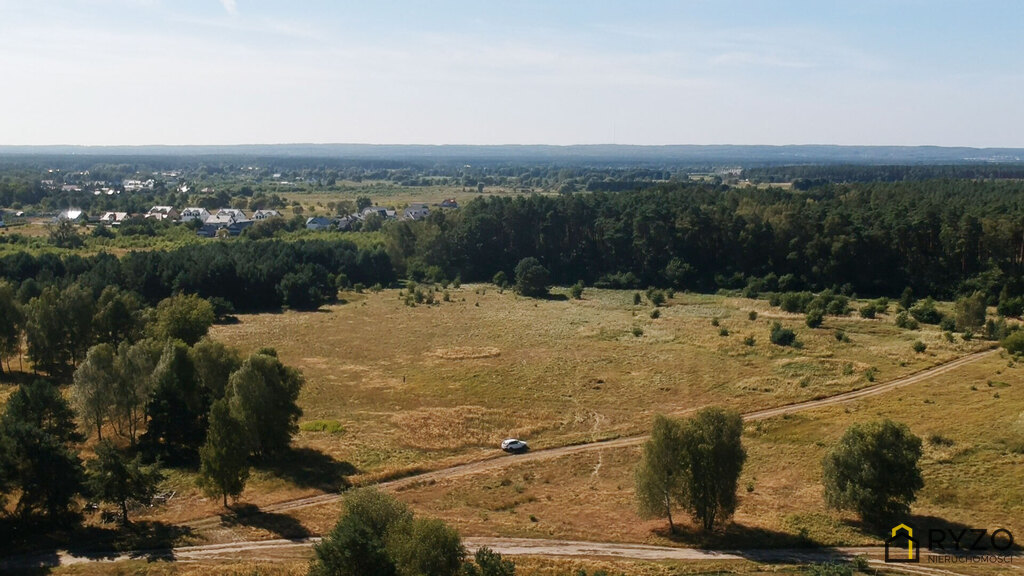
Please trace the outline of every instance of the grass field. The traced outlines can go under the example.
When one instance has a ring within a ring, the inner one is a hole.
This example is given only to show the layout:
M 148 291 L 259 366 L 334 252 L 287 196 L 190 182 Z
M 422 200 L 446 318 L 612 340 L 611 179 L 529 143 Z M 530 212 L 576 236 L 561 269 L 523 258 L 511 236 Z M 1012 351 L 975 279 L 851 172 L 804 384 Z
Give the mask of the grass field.
M 633 305 L 634 292 L 587 289 L 582 300 L 568 299 L 559 288 L 549 300 L 527 299 L 489 285 L 462 285 L 436 306 L 406 306 L 399 290 L 341 294 L 346 302 L 311 312 L 242 316 L 237 324 L 215 326 L 212 336 L 247 352 L 273 345 L 284 362 L 301 368 L 306 378 L 295 461 L 276 469 L 257 469 L 241 498 L 242 505 L 256 507 L 339 487 L 338 476 L 358 483 L 497 456 L 502 437 L 521 436 L 536 449 L 644 433 L 655 413 L 683 414 L 711 403 L 746 411 L 835 394 L 878 382 L 892 380 L 986 347 L 986 342 L 947 341 L 934 326 L 908 332 L 893 326 L 891 314 L 872 319 L 827 317 L 821 329 L 806 328 L 802 316 L 783 313 L 763 301 L 679 292 L 652 319 L 650 304 Z M 444 518 L 468 536 L 510 536 L 726 547 L 878 544 L 876 534 L 849 516 L 824 509 L 819 469 L 822 456 L 850 424 L 884 415 L 906 423 L 925 440 L 925 487 L 914 510 L 915 521 L 1005 527 L 1019 533 L 1024 501 L 1024 371 L 1007 357 L 995 355 L 924 383 L 845 405 L 747 424 L 744 436 L 749 458 L 740 484 L 740 504 L 732 525 L 710 538 L 690 527 L 669 539 L 664 521 L 639 519 L 634 510 L 632 478 L 639 448 L 608 449 L 510 467 L 491 474 L 414 484 L 398 494 L 419 512 Z M 336 522 L 338 505 L 330 504 L 284 513 L 226 520 L 182 538 L 181 543 L 219 542 L 322 534 Z M 164 487 L 177 493 L 166 506 L 137 512 L 136 518 L 176 523 L 223 512 L 217 501 L 201 497 L 190 471 L 171 471 Z M 769 344 L 768 331 L 775 320 L 797 331 L 801 349 Z M 638 564 L 626 572 L 642 574 L 690 573 L 696 565 Z M 531 575 L 568 573 L 531 559 Z M 166 568 L 169 574 L 214 574 L 184 567 Z M 759 574 L 763 568 L 752 564 L 729 572 Z M 923 354 L 911 349 L 917 339 L 929 345 Z M 287 564 L 267 573 L 290 573 Z
M 802 317 L 771 311 L 765 302 L 680 293 L 652 320 L 650 305 L 633 306 L 633 292 L 587 290 L 583 300 L 532 300 L 483 285 L 449 289 L 451 301 L 432 306 L 405 307 L 396 289 L 374 294 L 345 294 L 348 303 L 313 313 L 285 313 L 242 317 L 239 324 L 215 327 L 212 336 L 247 351 L 273 345 L 285 362 L 300 367 L 308 380 L 300 399 L 307 420 L 337 423 L 342 432 L 303 431 L 297 442 L 353 464 L 362 474 L 387 473 L 406 467 L 432 467 L 491 455 L 502 437 L 519 436 L 542 448 L 642 432 L 656 412 L 682 412 L 714 403 L 745 410 L 813 398 L 867 385 L 869 368 L 877 379 L 892 379 L 977 349 L 981 343 L 947 342 L 934 330 L 903 332 L 886 319 L 828 318 L 822 329 L 803 328 Z M 797 330 L 803 349 L 785 348 L 768 343 L 769 324 L 777 319 Z M 918 338 L 928 343 L 928 351 L 917 355 L 910 346 Z M 833 334 L 840 327 L 850 340 L 840 343 Z M 747 319 L 751 309 L 761 311 L 757 321 Z M 756 338 L 753 347 L 743 344 L 748 334 Z
M 446 518 L 467 533 L 508 536 L 626 541 L 665 544 L 674 541 L 717 547 L 746 546 L 879 545 L 877 530 L 860 525 L 853 515 L 826 510 L 821 482 L 821 459 L 849 425 L 885 416 L 906 424 L 924 440 L 923 474 L 926 485 L 908 520 L 920 526 L 961 525 L 994 529 L 1002 526 L 1017 534 L 1024 530 L 1024 419 L 1024 368 L 998 355 L 942 375 L 927 383 L 840 406 L 824 408 L 746 425 L 744 439 L 749 458 L 741 480 L 739 506 L 732 525 L 713 537 L 703 537 L 689 524 L 681 537 L 668 538 L 665 520 L 644 521 L 635 514 L 631 473 L 639 457 L 639 448 L 608 450 L 510 468 L 493 477 L 468 477 L 424 485 L 402 492 L 402 498 L 424 512 Z
M 256 506 L 313 493 L 331 486 L 332 475 L 347 474 L 349 482 L 363 482 L 495 456 L 502 437 L 525 437 L 535 449 L 644 433 L 654 413 L 681 413 L 710 404 L 723 404 L 743 411 L 818 397 L 868 385 L 869 368 L 877 371 L 876 381 L 891 380 L 977 349 L 984 343 L 946 342 L 937 330 L 902 331 L 885 315 L 876 320 L 828 317 L 822 329 L 807 329 L 801 316 L 781 313 L 763 301 L 679 293 L 652 319 L 650 305 L 633 306 L 633 292 L 587 289 L 583 300 L 522 298 L 489 285 L 466 285 L 449 291 L 450 301 L 431 306 L 406 307 L 398 291 L 343 295 L 348 302 L 311 313 L 290 312 L 241 317 L 239 324 L 216 326 L 212 336 L 247 351 L 273 345 L 286 363 L 300 367 L 308 381 L 299 400 L 304 412 L 295 444 L 306 458 L 296 466 L 305 474 L 276 470 L 257 470 L 241 500 Z M 621 499 L 618 507 L 595 502 L 593 512 L 613 520 L 631 506 L 629 470 L 636 455 L 595 453 L 569 465 L 560 474 L 575 470 L 586 480 L 596 467 L 607 499 Z M 499 533 L 533 533 L 551 530 L 548 524 L 530 522 L 510 530 L 488 507 L 501 507 L 499 516 L 517 510 L 527 496 L 515 493 L 525 481 L 513 479 L 487 497 L 487 507 L 466 507 L 480 528 Z M 179 495 L 154 517 L 175 522 L 218 513 L 218 503 L 202 498 L 193 486 L 191 472 L 174 473 L 167 484 Z M 770 323 L 778 320 L 796 330 L 804 348 L 780 348 L 767 342 Z M 301 519 L 314 534 L 334 523 L 336 509 L 325 507 L 304 512 Z M 548 534 L 586 536 L 571 523 Z M 930 345 L 924 354 L 914 353 L 910 344 L 919 338 Z M 643 540 L 642 528 L 632 527 L 622 539 Z M 849 341 L 836 340 L 835 329 L 843 328 Z M 748 334 L 756 338 L 753 347 L 743 343 Z M 760 312 L 756 320 L 748 319 L 751 309 Z

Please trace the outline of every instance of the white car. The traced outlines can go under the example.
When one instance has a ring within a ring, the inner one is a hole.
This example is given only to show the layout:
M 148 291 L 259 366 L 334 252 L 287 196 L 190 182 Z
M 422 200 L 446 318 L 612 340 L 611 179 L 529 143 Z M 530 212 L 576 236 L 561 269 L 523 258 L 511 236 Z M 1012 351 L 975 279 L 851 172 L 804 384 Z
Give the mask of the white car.
M 521 440 L 513 438 L 502 440 L 501 449 L 504 451 L 512 453 L 517 453 L 526 452 L 528 449 L 528 444 Z

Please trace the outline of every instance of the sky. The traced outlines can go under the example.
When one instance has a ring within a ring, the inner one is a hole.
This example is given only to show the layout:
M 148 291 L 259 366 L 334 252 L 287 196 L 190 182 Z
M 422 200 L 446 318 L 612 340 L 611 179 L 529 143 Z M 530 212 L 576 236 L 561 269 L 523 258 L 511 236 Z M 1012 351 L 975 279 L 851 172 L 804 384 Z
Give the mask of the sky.
M 0 0 L 0 145 L 75 144 L 79 145 L 309 143 L 447 144 L 808 144 L 1024 147 L 1024 3 L 1017 0 L 618 0 L 413 0 Z

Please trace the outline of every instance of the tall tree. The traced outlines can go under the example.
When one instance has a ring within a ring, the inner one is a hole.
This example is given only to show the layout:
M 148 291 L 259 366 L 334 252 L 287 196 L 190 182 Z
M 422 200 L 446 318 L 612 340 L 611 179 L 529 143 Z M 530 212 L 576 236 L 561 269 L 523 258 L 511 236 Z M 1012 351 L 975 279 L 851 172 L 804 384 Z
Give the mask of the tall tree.
M 712 529 L 716 523 L 731 516 L 737 505 L 736 495 L 739 478 L 746 456 L 741 439 L 743 428 L 741 415 L 737 412 L 714 407 L 701 410 L 684 422 L 681 432 L 682 443 L 685 451 L 686 507 L 706 531 Z
M 298 370 L 282 364 L 272 351 L 262 351 L 249 357 L 230 378 L 228 395 L 233 415 L 242 423 L 252 441 L 252 451 L 257 456 L 273 456 L 286 450 L 290 443 L 291 436 L 297 429 L 297 421 L 302 412 L 297 403 L 298 396 L 304 381 Z
M 60 316 L 59 306 L 60 292 L 55 286 L 45 287 L 40 295 L 32 299 L 28 304 L 25 325 L 25 331 L 28 357 L 36 368 L 40 368 L 49 372 L 58 372 L 70 362 L 70 352 L 67 346 L 65 319 Z
M 98 341 L 109 343 L 116 347 L 123 341 L 135 342 L 141 335 L 143 330 L 142 311 L 141 303 L 136 295 L 122 290 L 116 286 L 108 286 L 103 289 L 97 302 L 93 323 Z
M 72 398 L 77 411 L 86 424 L 95 428 L 98 440 L 102 440 L 102 429 L 104 424 L 112 415 L 115 404 L 115 395 L 119 378 L 115 365 L 115 348 L 109 344 L 99 344 L 90 349 L 84 361 L 76 370 L 73 377 Z
M 204 338 L 191 348 L 190 353 L 199 381 L 208 392 L 212 398 L 220 398 L 225 395 L 231 374 L 241 367 L 242 361 L 237 351 L 219 342 L 206 338 Z
M 536 258 L 528 257 L 521 260 L 516 266 L 515 271 L 516 291 L 525 296 L 534 297 L 542 296 L 547 294 L 549 276 L 548 271 Z
M 205 436 L 209 399 L 197 381 L 195 369 L 188 352 L 188 348 L 182 341 L 167 341 L 153 374 L 153 392 L 146 408 L 150 418 L 146 432 L 142 437 L 145 444 L 171 458 L 191 458 L 202 444 Z
M 641 515 L 654 518 L 668 518 L 670 531 L 675 532 L 675 527 L 672 516 L 672 505 L 681 505 L 685 502 L 686 488 L 684 475 L 686 463 L 680 423 L 659 414 L 655 418 L 650 439 L 643 446 L 642 458 L 635 472 L 635 491 Z
M 7 367 L 10 372 L 9 358 L 19 353 L 24 318 L 21 308 L 18 303 L 14 287 L 8 282 L 0 279 L 0 363 L 7 361 Z M 3 375 L 3 366 L 0 364 L 0 375 Z
M 7 471 L 8 480 L 21 491 L 16 510 L 19 515 L 26 516 L 41 512 L 52 519 L 67 511 L 75 495 L 80 492 L 82 483 L 82 465 L 74 446 L 83 439 L 76 429 L 73 412 L 57 388 L 48 382 L 40 380 L 31 384 L 21 385 L 8 400 L 0 420 L 0 438 L 4 438 L 3 466 Z
M 215 316 L 212 305 L 208 301 L 193 294 L 188 295 L 176 295 L 159 302 L 156 308 L 154 321 L 150 327 L 154 337 L 159 340 L 178 339 L 191 346 L 204 337 L 215 320 Z
M 373 488 L 360 488 L 347 493 L 343 501 L 343 511 L 337 523 L 327 536 L 315 548 L 315 557 L 309 572 L 310 576 L 396 576 L 396 565 L 387 548 L 388 534 L 398 527 L 412 521 L 412 514 L 408 507 L 390 495 Z
M 236 497 L 241 494 L 250 472 L 248 439 L 242 425 L 232 415 L 226 400 L 222 399 L 212 403 L 209 419 L 209 427 L 205 444 L 200 449 L 200 471 L 199 484 L 208 495 L 215 496 L 222 496 L 224 507 L 228 505 L 227 496 Z
M 147 405 L 154 391 L 155 385 L 155 371 L 162 353 L 162 349 L 159 343 L 151 339 L 144 339 L 133 344 L 123 341 L 119 347 L 115 365 L 118 378 L 115 385 L 113 413 L 113 422 L 118 435 L 128 440 L 132 446 L 136 444 L 140 431 L 147 419 Z
M 122 523 L 129 524 L 127 500 L 135 500 L 142 503 L 147 503 L 152 499 L 162 478 L 157 465 L 143 465 L 141 454 L 130 459 L 108 440 L 104 440 L 95 445 L 96 458 L 86 464 L 87 471 L 86 484 L 91 494 L 101 501 L 117 504 L 121 511 Z
M 879 524 L 907 515 L 918 490 L 924 485 L 919 464 L 922 453 L 921 439 L 913 434 L 906 425 L 884 419 L 849 427 L 839 442 L 825 457 L 823 463 L 823 477 L 826 501 L 830 507 L 855 511 L 866 521 Z

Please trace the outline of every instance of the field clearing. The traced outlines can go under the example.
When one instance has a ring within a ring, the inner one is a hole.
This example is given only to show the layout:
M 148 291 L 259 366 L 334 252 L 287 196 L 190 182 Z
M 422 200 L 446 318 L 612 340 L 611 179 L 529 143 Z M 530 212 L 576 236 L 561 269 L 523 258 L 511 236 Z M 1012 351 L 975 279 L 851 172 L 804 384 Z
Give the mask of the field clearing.
M 796 330 L 804 348 L 783 348 L 767 343 L 771 318 L 747 319 L 748 310 L 768 311 L 764 301 L 680 293 L 652 320 L 649 305 L 633 306 L 633 292 L 588 289 L 583 300 L 529 300 L 484 284 L 449 289 L 452 302 L 406 307 L 396 289 L 367 294 L 344 294 L 348 304 L 326 307 L 318 312 L 242 316 L 238 324 L 214 327 L 213 337 L 248 352 L 263 346 L 275 347 L 284 362 L 300 367 L 308 380 L 300 398 L 305 420 L 336 421 L 345 433 L 302 432 L 296 442 L 352 464 L 362 473 L 385 473 L 408 467 L 438 467 L 491 455 L 502 437 L 526 437 L 535 449 L 642 433 L 655 412 L 681 412 L 711 404 L 724 404 L 744 411 L 828 395 L 868 385 L 867 370 L 874 367 L 878 380 L 889 380 L 960 356 L 984 344 L 944 341 L 937 330 L 902 331 L 885 318 L 869 322 L 828 317 L 821 330 L 803 327 L 802 316 L 789 315 L 781 321 Z M 910 344 L 919 338 L 930 346 L 924 354 L 914 354 Z M 845 330 L 851 341 L 839 342 L 834 336 L 836 327 Z M 742 343 L 747 334 L 756 337 L 754 347 Z
M 821 330 L 806 329 L 802 316 L 781 314 L 763 301 L 680 293 L 660 309 L 660 318 L 650 319 L 651 305 L 633 306 L 633 292 L 587 289 L 583 300 L 522 298 L 489 285 L 466 285 L 448 290 L 452 301 L 433 306 L 406 307 L 397 290 L 343 296 L 348 302 L 317 311 L 241 316 L 239 324 L 216 326 L 212 336 L 249 352 L 263 346 L 275 346 L 284 362 L 300 367 L 308 380 L 299 401 L 305 412 L 294 444 L 304 456 L 294 471 L 256 470 L 240 500 L 247 505 L 260 506 L 341 487 L 340 482 L 365 482 L 494 457 L 502 437 L 521 436 L 537 449 L 645 433 L 655 412 L 683 413 L 708 404 L 722 404 L 746 411 L 824 396 L 869 385 L 868 368 L 877 369 L 876 382 L 891 380 L 977 350 L 985 343 L 946 342 L 935 328 L 909 332 L 895 328 L 890 319 L 828 318 Z M 178 494 L 165 506 L 140 517 L 177 523 L 222 512 L 218 503 L 195 490 L 193 472 L 179 470 L 166 484 Z M 299 528 L 284 514 L 271 526 L 230 526 L 224 534 L 203 535 L 214 540 L 285 533 L 319 532 L 334 523 L 337 508 L 328 506 L 304 513 Z M 768 343 L 769 313 L 796 330 L 804 348 L 783 348 Z M 930 344 L 926 354 L 915 354 L 910 345 L 917 338 Z M 833 330 L 842 327 L 850 341 L 837 341 Z M 747 334 L 756 337 L 754 347 L 743 344 Z M 761 315 L 753 322 L 747 316 L 752 309 Z
M 918 526 L 960 525 L 989 528 L 1005 527 L 1016 534 L 1024 530 L 1024 424 L 1024 367 L 998 354 L 916 385 L 852 403 L 746 424 L 744 438 L 749 458 L 739 485 L 739 505 L 732 525 L 708 539 L 687 523 L 682 535 L 669 539 L 665 520 L 646 521 L 636 516 L 631 472 L 639 458 L 640 448 L 612 449 L 546 461 L 532 462 L 491 477 L 465 477 L 412 487 L 399 495 L 422 513 L 443 517 L 465 533 L 512 537 L 555 538 L 668 544 L 672 542 L 728 548 L 732 546 L 879 545 L 878 533 L 858 523 L 854 515 L 826 510 L 821 482 L 821 460 L 850 424 L 886 417 L 906 424 L 924 440 L 923 475 L 926 483 L 908 521 Z

